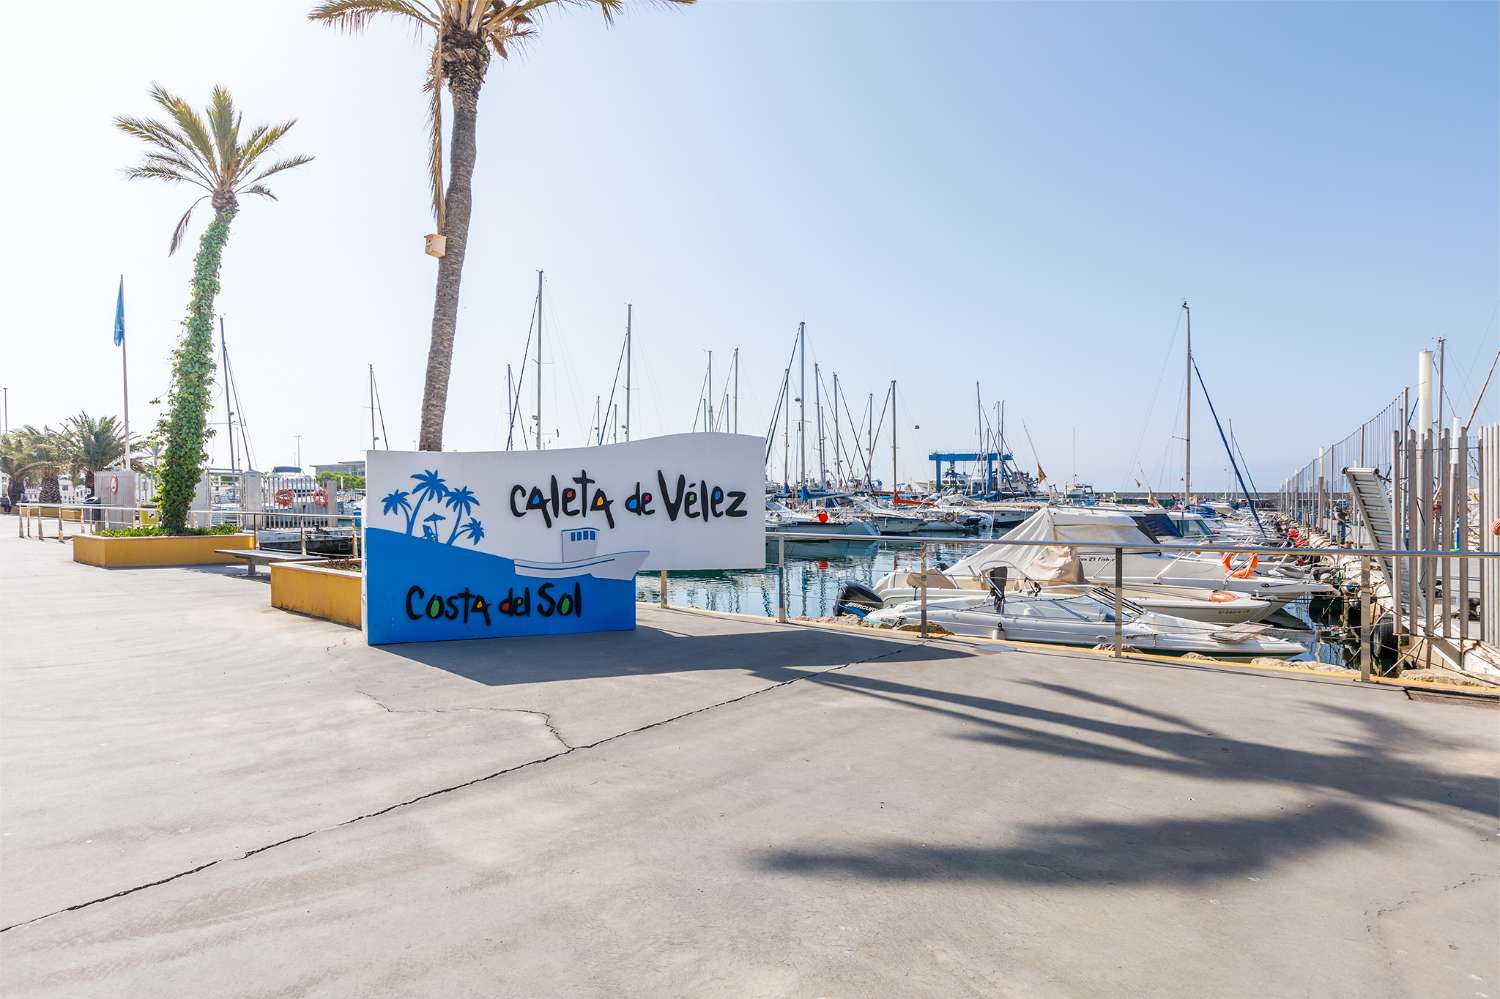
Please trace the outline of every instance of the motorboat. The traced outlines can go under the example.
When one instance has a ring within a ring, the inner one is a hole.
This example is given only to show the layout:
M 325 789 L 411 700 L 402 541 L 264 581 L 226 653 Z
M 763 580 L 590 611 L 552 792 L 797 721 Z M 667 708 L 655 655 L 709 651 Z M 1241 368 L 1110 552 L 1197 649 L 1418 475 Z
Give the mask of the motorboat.
M 842 539 L 868 537 L 878 537 L 880 532 L 875 525 L 838 510 L 830 511 L 825 509 L 814 512 L 795 510 L 776 500 L 768 500 L 766 506 L 766 528 L 768 532 L 804 535 L 836 535 Z M 808 542 L 837 539 L 817 537 L 799 539 Z
M 956 635 L 978 638 L 1021 641 L 1077 647 L 1108 646 L 1114 642 L 1115 614 L 1112 595 L 1097 590 L 1071 593 L 975 593 L 927 599 L 926 620 Z M 1174 655 L 1195 653 L 1215 658 L 1248 659 L 1266 657 L 1284 659 L 1306 654 L 1304 645 L 1276 637 L 1264 625 L 1244 624 L 1222 627 L 1148 611 L 1131 601 L 1123 601 L 1120 622 L 1122 643 L 1134 650 Z M 912 601 L 874 611 L 864 616 L 864 623 L 873 627 L 897 628 L 919 624 L 922 612 L 920 601 Z

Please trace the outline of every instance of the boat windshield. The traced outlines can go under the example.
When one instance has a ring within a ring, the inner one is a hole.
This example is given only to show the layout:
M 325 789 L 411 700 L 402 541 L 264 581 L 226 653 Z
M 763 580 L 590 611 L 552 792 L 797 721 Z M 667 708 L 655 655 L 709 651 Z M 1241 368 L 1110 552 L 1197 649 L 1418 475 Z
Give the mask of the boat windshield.
M 1115 619 L 1112 605 L 1090 595 L 1081 594 L 1073 596 L 1052 598 L 1035 598 L 1023 600 L 1007 600 L 1004 612 L 1017 617 L 1040 619 L 1113 623 Z M 1139 609 L 1127 604 L 1123 620 L 1129 622 Z

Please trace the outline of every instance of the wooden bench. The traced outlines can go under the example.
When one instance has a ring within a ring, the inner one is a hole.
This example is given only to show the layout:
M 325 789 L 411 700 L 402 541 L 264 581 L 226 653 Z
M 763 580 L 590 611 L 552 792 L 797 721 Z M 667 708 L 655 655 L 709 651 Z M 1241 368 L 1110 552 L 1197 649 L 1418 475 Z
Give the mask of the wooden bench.
M 258 565 L 279 562 L 296 562 L 317 561 L 327 559 L 327 555 L 306 555 L 296 552 L 259 549 L 248 550 L 242 549 L 215 550 L 217 554 L 233 557 L 245 561 L 247 565 L 247 576 L 256 577 Z

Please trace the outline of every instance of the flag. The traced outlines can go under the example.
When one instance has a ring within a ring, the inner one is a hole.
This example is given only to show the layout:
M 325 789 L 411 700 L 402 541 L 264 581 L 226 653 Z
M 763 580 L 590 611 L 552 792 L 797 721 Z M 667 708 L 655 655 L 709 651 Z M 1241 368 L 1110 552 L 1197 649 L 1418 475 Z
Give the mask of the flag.
M 1045 472 L 1038 462 L 1038 475 L 1037 482 L 1045 482 L 1047 477 Z
M 125 319 L 123 293 L 123 274 L 120 279 L 114 323 L 113 342 L 117 347 L 123 345 L 125 336 Z

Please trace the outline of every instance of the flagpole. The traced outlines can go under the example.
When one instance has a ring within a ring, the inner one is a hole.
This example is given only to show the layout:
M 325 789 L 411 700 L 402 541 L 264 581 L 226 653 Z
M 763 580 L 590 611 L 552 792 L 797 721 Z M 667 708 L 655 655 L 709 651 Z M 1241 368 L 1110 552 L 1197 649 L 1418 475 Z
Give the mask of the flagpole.
M 129 420 L 128 375 L 126 352 L 127 347 L 123 329 L 123 273 L 120 279 L 117 322 L 119 327 L 122 368 L 124 445 L 124 468 L 127 472 L 131 470 L 131 441 Z

